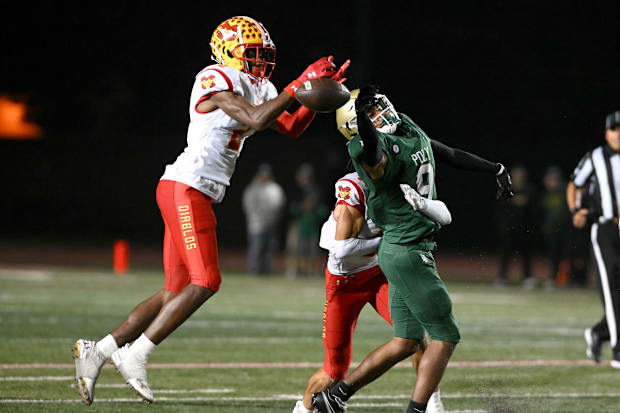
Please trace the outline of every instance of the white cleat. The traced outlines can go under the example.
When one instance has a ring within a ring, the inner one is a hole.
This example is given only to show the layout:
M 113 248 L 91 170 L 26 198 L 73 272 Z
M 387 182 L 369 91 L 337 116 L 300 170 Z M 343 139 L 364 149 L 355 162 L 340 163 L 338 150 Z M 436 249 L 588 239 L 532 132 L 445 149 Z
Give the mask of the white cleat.
M 130 388 L 147 403 L 151 403 L 155 400 L 147 381 L 146 366 L 146 359 L 137 358 L 130 348 L 130 347 L 127 343 L 126 345 L 117 349 L 111 356 L 113 362 L 116 368 L 123 377 Z
M 77 387 L 83 402 L 88 405 L 92 404 L 94 397 L 94 389 L 96 381 L 106 360 L 105 356 L 96 348 L 96 342 L 80 339 L 74 343 L 72 351 L 75 360 L 76 382 Z
M 300 413 L 315 412 L 315 410 L 309 410 L 306 408 L 305 407 L 302 400 L 298 400 L 300 401 L 297 401 L 294 409 L 292 413 Z
M 444 407 L 440 398 L 440 392 L 439 391 L 432 393 L 432 394 L 428 402 L 426 410 L 426 413 L 445 413 L 445 411 Z
M 610 363 L 611 367 L 616 369 L 620 369 L 620 360 L 613 359 Z

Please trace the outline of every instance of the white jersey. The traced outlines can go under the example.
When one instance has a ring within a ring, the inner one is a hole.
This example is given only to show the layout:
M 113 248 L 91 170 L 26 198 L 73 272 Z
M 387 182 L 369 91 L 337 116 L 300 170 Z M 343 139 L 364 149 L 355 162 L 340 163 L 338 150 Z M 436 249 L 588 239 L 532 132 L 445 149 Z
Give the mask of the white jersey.
M 372 221 L 368 216 L 366 204 L 367 188 L 355 171 L 346 175 L 339 179 L 335 184 L 335 195 L 337 200 L 336 205 L 341 204 L 345 204 L 357 209 L 365 216 L 365 222 L 356 238 L 365 239 L 374 238 L 380 230 Z M 334 246 L 337 222 L 333 215 L 333 210 L 328 219 L 322 226 L 320 240 L 320 247 L 330 251 L 327 266 L 330 273 L 336 275 L 347 275 L 359 272 L 378 265 L 378 259 L 376 253 L 369 256 L 352 256 L 339 259 L 332 253 L 332 247 Z
M 196 106 L 216 93 L 223 91 L 230 91 L 244 98 L 252 105 L 258 105 L 275 98 L 278 92 L 269 80 L 258 81 L 244 72 L 222 65 L 210 65 L 196 75 L 191 94 L 189 107 L 190 121 L 187 134 L 187 146 L 173 164 L 167 166 L 161 179 L 174 180 L 190 186 L 208 195 L 216 202 L 220 202 L 224 197 L 226 186 L 229 186 L 236 162 L 246 139 L 256 131 L 229 116 L 219 109 L 204 113 L 197 112 Z

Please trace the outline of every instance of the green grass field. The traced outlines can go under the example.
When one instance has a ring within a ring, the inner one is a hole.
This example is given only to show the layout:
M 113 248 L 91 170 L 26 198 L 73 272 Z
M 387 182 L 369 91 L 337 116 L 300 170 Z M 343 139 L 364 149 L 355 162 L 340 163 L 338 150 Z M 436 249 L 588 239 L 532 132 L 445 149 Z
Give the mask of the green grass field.
M 71 347 L 76 338 L 99 339 L 117 325 L 133 306 L 162 287 L 161 272 L 136 272 L 119 278 L 111 273 L 71 270 L 23 271 L 0 269 L 0 411 L 21 412 L 197 412 L 291 412 L 310 375 L 322 362 L 321 326 L 324 295 L 322 279 L 289 280 L 283 277 L 255 278 L 240 274 L 225 273 L 221 291 L 155 350 L 150 359 L 149 380 L 157 401 L 150 406 L 139 403 L 113 368 L 104 369 L 98 383 L 95 403 L 89 407 L 82 405 L 73 383 Z M 609 366 L 610 347 L 603 348 L 605 361 L 598 366 L 585 360 L 583 330 L 601 315 L 601 306 L 595 290 L 523 291 L 515 286 L 497 290 L 489 285 L 456 281 L 447 283 L 463 335 L 441 384 L 442 398 L 449 412 L 620 412 L 620 373 Z M 349 402 L 349 412 L 402 412 L 407 405 L 415 375 L 405 362 L 359 392 Z M 369 308 L 364 309 L 355 335 L 354 362 L 359 362 L 370 350 L 391 338 L 391 328 Z

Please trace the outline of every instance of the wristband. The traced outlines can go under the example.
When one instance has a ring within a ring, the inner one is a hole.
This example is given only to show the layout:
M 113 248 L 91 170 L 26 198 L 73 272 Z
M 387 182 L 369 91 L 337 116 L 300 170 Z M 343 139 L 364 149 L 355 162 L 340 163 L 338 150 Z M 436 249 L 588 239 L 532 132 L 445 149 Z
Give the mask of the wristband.
M 295 80 L 290 83 L 290 84 L 286 86 L 284 90 L 288 93 L 289 93 L 292 98 L 296 99 L 295 96 L 295 91 L 303 84 L 297 80 Z

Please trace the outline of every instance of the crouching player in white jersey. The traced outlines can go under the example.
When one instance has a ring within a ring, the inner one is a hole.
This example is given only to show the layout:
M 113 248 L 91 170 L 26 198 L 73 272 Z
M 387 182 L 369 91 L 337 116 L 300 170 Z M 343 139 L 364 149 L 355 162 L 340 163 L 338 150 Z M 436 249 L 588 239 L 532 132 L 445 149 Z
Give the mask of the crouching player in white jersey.
M 329 251 L 327 267 L 325 273 L 326 303 L 324 307 L 323 342 L 325 350 L 324 366 L 314 373 L 309 380 L 302 400 L 298 401 L 292 413 L 313 413 L 312 400 L 313 393 L 325 390 L 344 378 L 349 368 L 352 357 L 352 340 L 358 317 L 363 307 L 369 302 L 380 316 L 392 325 L 389 309 L 388 281 L 380 269 L 376 253 L 381 240 L 381 232 L 368 216 L 366 207 L 367 189 L 357 174 L 353 171 L 338 180 L 335 185 L 335 194 L 337 201 L 333 211 L 321 229 L 320 246 Z M 443 201 L 425 199 L 407 184 L 402 187 L 405 197 L 412 207 L 443 225 L 451 223 L 451 215 Z M 442 413 L 444 410 L 438 387 L 429 400 L 427 413 Z M 412 357 L 416 371 L 424 346 Z
M 248 17 L 238 16 L 226 20 L 215 29 L 210 45 L 217 64 L 208 66 L 196 75 L 191 93 L 189 108 L 190 121 L 187 136 L 187 146 L 173 164 L 167 166 L 157 188 L 156 198 L 165 226 L 163 253 L 165 280 L 163 289 L 136 306 L 123 323 L 98 342 L 79 339 L 73 347 L 76 369 L 76 382 L 83 401 L 88 405 L 93 402 L 95 382 L 105 361 L 110 357 L 126 382 L 145 402 L 152 402 L 154 398 L 147 382 L 146 366 L 148 357 L 155 347 L 170 334 L 219 289 L 221 280 L 217 257 L 216 220 L 211 204 L 222 200 L 245 140 L 256 132 L 271 126 L 281 133 L 291 137 L 299 136 L 312 121 L 315 113 L 302 106 L 292 114 L 285 110 L 294 102 L 294 89 L 310 78 L 330 77 L 343 82 L 348 60 L 337 72 L 332 57 L 317 60 L 279 94 L 269 79 L 275 65 L 275 45 L 262 23 Z

